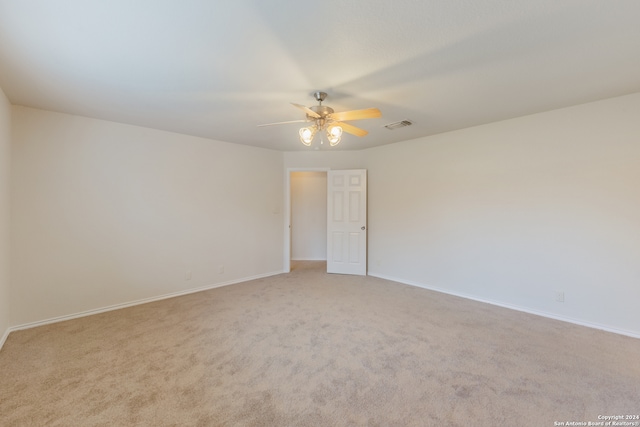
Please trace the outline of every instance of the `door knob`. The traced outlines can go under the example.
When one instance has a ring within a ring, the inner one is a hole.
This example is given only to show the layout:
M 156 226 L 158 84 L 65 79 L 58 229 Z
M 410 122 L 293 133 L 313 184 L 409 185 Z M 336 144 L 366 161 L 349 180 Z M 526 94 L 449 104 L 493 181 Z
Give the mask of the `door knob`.
M 362 226 L 361 229 L 362 230 L 364 231 L 366 228 L 365 226 Z

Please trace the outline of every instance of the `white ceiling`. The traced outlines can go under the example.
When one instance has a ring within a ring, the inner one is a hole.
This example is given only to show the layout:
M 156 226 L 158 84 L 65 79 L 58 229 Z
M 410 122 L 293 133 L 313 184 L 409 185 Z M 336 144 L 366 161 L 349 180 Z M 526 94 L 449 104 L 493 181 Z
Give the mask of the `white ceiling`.
M 27 106 L 155 128 L 231 142 L 281 150 L 310 150 L 298 141 L 296 123 L 258 129 L 257 124 L 302 119 L 305 115 L 289 103 L 316 105 L 311 93 L 322 89 L 330 95 L 324 103 L 338 111 L 378 107 L 384 117 L 351 123 L 371 132 L 363 138 L 347 135 L 336 149 L 360 149 L 640 91 L 640 0 L 325 0 L 0 0 L 0 86 L 13 104 Z M 415 125 L 389 132 L 383 125 L 407 118 Z

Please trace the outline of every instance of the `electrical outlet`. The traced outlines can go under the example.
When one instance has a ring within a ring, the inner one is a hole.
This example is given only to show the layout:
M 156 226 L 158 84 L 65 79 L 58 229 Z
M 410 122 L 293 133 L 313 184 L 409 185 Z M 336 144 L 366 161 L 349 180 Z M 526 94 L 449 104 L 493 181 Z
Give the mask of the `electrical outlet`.
M 225 268 L 224 270 L 224 265 L 219 265 L 218 268 L 218 274 L 224 274 Z
M 192 276 L 192 274 L 191 270 L 187 270 L 185 274 L 185 280 L 191 280 Z
M 564 292 L 562 291 L 556 291 L 555 296 L 555 300 L 558 302 L 564 302 L 565 298 Z

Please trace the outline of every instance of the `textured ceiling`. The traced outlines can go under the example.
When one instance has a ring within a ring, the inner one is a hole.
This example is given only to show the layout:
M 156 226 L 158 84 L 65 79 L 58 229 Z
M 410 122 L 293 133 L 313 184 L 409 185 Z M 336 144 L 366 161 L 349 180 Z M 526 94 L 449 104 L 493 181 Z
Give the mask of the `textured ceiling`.
M 0 86 L 13 104 L 27 106 L 177 132 L 230 142 L 282 150 L 311 150 L 298 142 L 297 123 L 258 129 L 259 124 L 305 118 L 303 113 L 289 103 L 316 105 L 311 93 L 322 89 L 330 95 L 324 103 L 337 111 L 379 107 L 383 117 L 351 123 L 370 131 L 364 138 L 347 135 L 336 149 L 360 149 L 640 91 L 640 0 L 439 0 L 352 0 L 346 1 L 264 0 L 0 0 Z M 407 118 L 415 125 L 390 132 L 382 126 Z

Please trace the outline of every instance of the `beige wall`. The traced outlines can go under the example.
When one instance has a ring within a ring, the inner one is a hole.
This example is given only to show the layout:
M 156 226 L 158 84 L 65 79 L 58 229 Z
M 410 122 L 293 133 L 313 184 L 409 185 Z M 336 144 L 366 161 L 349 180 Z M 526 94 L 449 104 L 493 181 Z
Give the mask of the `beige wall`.
M 338 169 L 358 169 L 363 168 L 363 151 L 326 151 L 304 150 L 305 151 L 287 152 L 284 153 L 284 164 L 285 168 L 315 168 Z
M 10 325 L 10 248 L 10 171 L 11 109 L 11 105 L 0 88 L 0 347 L 2 346 Z
M 633 334 L 640 336 L 640 215 L 640 93 L 462 130 L 365 151 L 365 164 L 369 172 L 369 269 L 372 274 L 518 308 Z M 554 301 L 557 290 L 565 293 L 565 303 Z
M 132 126 L 21 107 L 13 107 L 13 269 L 12 325 L 19 325 L 130 302 L 278 272 L 282 271 L 282 239 L 283 169 L 282 153 Z M 192 272 L 192 280 L 185 280 L 187 270 Z
M 0 105 L 0 197 L 0 233 L 8 231 L 9 138 L 12 144 L 12 290 L 9 322 L 8 238 L 0 239 L 0 327 L 13 326 L 272 273 L 282 270 L 284 182 L 287 168 L 369 169 L 369 270 L 371 274 L 538 313 L 640 336 L 640 313 L 635 305 L 640 298 L 640 190 L 640 123 L 640 94 L 626 96 L 362 151 L 281 153 L 114 123 L 20 107 L 10 107 L 3 96 Z M 554 301 L 557 290 L 565 292 L 565 303 Z M 192 280 L 185 280 L 186 271 L 192 271 Z

